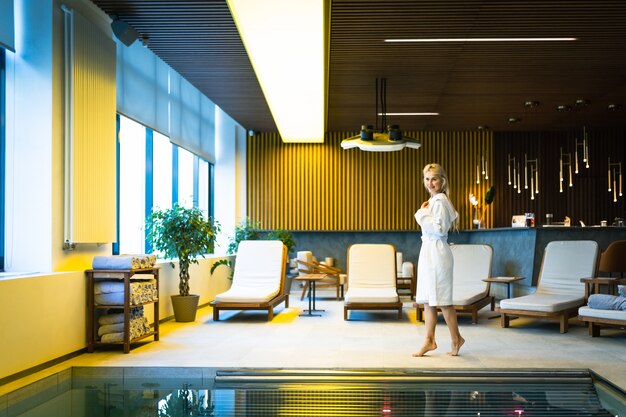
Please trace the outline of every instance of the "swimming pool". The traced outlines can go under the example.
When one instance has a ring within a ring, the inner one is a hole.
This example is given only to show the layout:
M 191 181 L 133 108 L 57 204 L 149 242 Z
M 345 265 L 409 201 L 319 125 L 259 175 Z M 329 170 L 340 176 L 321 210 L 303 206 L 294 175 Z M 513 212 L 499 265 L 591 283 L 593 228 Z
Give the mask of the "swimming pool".
M 59 416 L 84 417 L 154 416 L 427 416 L 626 416 L 626 393 L 589 370 L 438 370 L 434 371 L 410 369 L 379 370 L 250 369 L 110 367 L 74 367 L 0 397 L 0 416 Z

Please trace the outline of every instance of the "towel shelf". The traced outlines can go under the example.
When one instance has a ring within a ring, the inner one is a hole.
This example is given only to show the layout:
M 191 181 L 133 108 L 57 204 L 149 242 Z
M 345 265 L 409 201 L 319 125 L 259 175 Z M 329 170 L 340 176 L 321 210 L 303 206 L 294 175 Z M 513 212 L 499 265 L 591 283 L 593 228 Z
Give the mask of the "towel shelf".
M 131 280 L 140 279 L 142 274 L 148 274 L 150 278 L 154 278 L 155 280 L 157 295 L 159 290 L 159 267 L 129 270 L 105 270 L 93 269 L 85 271 L 87 280 L 87 300 L 88 306 L 87 329 L 87 352 L 92 353 L 97 345 L 117 345 L 122 344 L 124 353 L 129 353 L 131 344 L 151 336 L 157 341 L 159 340 L 159 301 L 158 297 L 151 301 L 134 304 L 130 304 L 130 292 Z M 97 335 L 97 316 L 96 311 L 100 309 L 108 309 L 111 308 L 123 308 L 124 313 L 123 318 L 124 322 L 123 341 L 106 343 L 100 341 Z M 96 282 L 111 281 L 120 281 L 123 280 L 124 292 L 124 301 L 123 305 L 99 305 L 95 303 L 95 297 L 94 290 Z M 154 316 L 153 330 L 131 339 L 130 324 L 130 314 L 131 308 L 147 305 L 153 304 Z

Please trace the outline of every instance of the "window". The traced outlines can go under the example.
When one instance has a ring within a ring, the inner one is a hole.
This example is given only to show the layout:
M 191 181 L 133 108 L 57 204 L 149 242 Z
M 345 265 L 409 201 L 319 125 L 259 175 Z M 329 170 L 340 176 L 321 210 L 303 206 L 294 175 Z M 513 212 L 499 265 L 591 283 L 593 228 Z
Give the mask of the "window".
M 173 146 L 167 137 L 157 132 L 154 132 L 153 141 L 153 180 L 152 184 L 153 190 L 153 207 L 163 209 L 172 207 L 172 150 Z
M 211 213 L 209 209 L 209 197 L 208 197 L 210 188 L 209 187 L 209 163 L 201 158 L 197 158 L 198 163 L 197 188 L 197 197 L 195 201 L 197 201 L 197 206 L 204 214 L 205 212 L 205 217 L 211 216 Z
M 182 148 L 178 148 L 178 203 L 185 207 L 192 207 L 194 200 L 194 189 L 193 185 L 194 181 L 194 155 L 190 152 Z
M 151 249 L 145 235 L 145 221 L 154 208 L 165 209 L 171 207 L 175 201 L 186 207 L 197 206 L 208 216 L 212 216 L 212 175 L 213 165 L 184 149 L 171 144 L 168 137 L 152 130 L 122 115 L 118 115 L 118 205 L 118 241 L 113 248 L 113 253 L 150 253 Z
M 144 252 L 145 244 L 144 228 L 145 230 L 145 209 L 146 189 L 145 185 L 146 171 L 146 128 L 140 124 L 125 117 L 120 116 L 119 141 L 119 186 L 118 190 L 119 196 L 119 253 L 135 254 Z

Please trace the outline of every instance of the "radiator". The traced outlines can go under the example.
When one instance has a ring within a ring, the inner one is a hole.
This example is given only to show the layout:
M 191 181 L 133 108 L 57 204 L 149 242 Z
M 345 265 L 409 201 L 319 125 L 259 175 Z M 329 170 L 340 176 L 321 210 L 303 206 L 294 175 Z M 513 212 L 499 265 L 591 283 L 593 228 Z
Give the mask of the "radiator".
M 65 46 L 64 83 L 65 117 L 64 124 L 65 146 L 64 159 L 65 190 L 64 203 L 64 248 L 70 248 L 76 243 L 107 243 L 116 241 L 116 48 L 114 41 L 74 10 L 62 6 L 64 13 L 64 34 Z

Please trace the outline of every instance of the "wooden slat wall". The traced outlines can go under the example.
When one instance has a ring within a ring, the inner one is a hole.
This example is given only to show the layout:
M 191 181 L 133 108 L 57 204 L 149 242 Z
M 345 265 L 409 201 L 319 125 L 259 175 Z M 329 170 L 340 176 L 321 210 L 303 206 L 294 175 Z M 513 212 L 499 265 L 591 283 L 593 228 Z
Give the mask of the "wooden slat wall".
M 626 160 L 625 131 L 592 131 L 588 132 L 590 169 L 585 169 L 581 158 L 582 146 L 579 150 L 579 175 L 574 174 L 573 187 L 568 188 L 567 167 L 564 168 L 565 178 L 563 194 L 559 192 L 559 159 L 560 147 L 565 152 L 571 152 L 573 158 L 576 138 L 582 142 L 582 130 L 574 132 L 495 132 L 494 137 L 494 156 L 498 178 L 496 185 L 497 196 L 494 205 L 496 215 L 494 223 L 495 227 L 511 226 L 511 215 L 529 212 L 535 213 L 536 222 L 543 225 L 546 213 L 553 213 L 555 221 L 563 221 L 566 215 L 571 218 L 573 226 L 578 226 L 580 220 L 589 225 L 599 224 L 601 220 L 608 220 L 610 225 L 615 217 L 626 217 L 625 197 L 618 198 L 618 202 L 613 202 L 613 195 L 607 191 L 607 180 L 608 158 L 616 162 L 622 161 L 623 174 Z M 522 189 L 520 194 L 507 184 L 507 154 L 520 161 L 522 184 L 523 180 L 524 152 L 531 159 L 539 158 L 540 180 L 540 192 L 534 200 L 530 200 L 529 191 Z
M 476 168 L 481 162 L 481 154 L 486 158 L 488 173 L 493 165 L 492 132 L 471 132 L 404 132 L 409 136 L 421 139 L 423 145 L 419 150 L 407 149 L 397 152 L 366 152 L 354 149 L 341 150 L 340 141 L 356 133 L 328 133 L 324 144 L 284 144 L 277 133 L 259 133 L 248 140 L 247 183 L 248 216 L 261 222 L 262 228 L 313 231 L 417 230 L 414 213 L 428 196 L 422 184 L 422 169 L 429 162 L 440 162 L 447 171 L 451 186 L 450 197 L 460 216 L 460 229 L 471 228 L 473 215 L 468 198 L 470 192 L 482 199 L 491 181 L 476 182 Z M 487 226 L 492 224 L 492 206 L 485 211 Z

